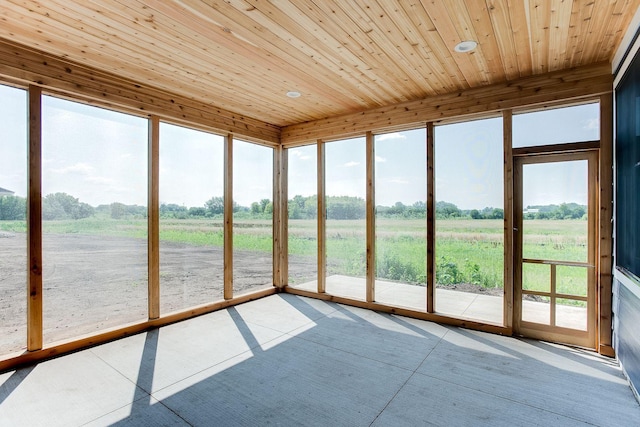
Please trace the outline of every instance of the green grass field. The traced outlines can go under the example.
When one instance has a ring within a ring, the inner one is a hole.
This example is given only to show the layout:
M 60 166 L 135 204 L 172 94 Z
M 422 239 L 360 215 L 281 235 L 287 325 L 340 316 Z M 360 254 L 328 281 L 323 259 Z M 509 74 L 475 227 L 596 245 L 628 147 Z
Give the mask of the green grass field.
M 436 221 L 436 282 L 442 284 L 470 283 L 489 288 L 503 288 L 503 220 L 446 219 Z M 377 219 L 376 224 L 377 277 L 419 285 L 426 283 L 426 220 L 408 219 Z M 565 261 L 587 261 L 586 220 L 526 220 L 523 227 L 524 243 L 523 258 Z M 326 225 L 328 274 L 365 276 L 365 220 L 329 220 Z M 43 233 L 68 233 L 143 238 L 147 236 L 147 219 L 129 220 L 117 220 L 93 217 L 88 219 L 43 222 Z M 160 240 L 197 245 L 223 246 L 223 222 L 219 219 L 162 219 L 160 227 Z M 234 249 L 267 252 L 272 251 L 271 220 L 234 220 Z M 316 220 L 290 220 L 289 225 L 289 253 L 309 263 L 314 262 L 317 249 Z M 558 292 L 579 295 L 586 295 L 586 269 L 578 267 L 557 267 Z M 550 266 L 526 264 L 524 268 L 523 288 L 533 290 L 549 290 Z M 25 223 L 20 221 L 0 221 L 0 230 L 22 232 L 26 230 Z

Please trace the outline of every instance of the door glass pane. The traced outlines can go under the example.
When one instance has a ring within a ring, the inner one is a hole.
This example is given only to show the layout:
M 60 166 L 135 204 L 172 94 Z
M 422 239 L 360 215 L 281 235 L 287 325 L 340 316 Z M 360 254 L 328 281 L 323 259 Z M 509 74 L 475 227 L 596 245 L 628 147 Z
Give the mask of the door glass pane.
M 562 266 L 558 266 L 556 270 L 557 272 L 557 292 L 561 294 L 580 296 L 587 297 L 588 281 L 588 277 L 589 269 L 584 267 Z
M 543 292 L 551 292 L 550 281 L 550 269 L 549 265 L 530 263 L 523 263 L 522 268 L 522 289 L 527 290 Z
M 43 266 L 43 305 L 44 341 L 49 342 L 65 339 L 148 318 L 147 253 L 147 179 L 148 120 L 51 97 L 43 96 L 42 160 Z
M 585 267 L 563 266 L 558 266 L 556 270 L 557 272 L 557 293 L 561 294 L 588 297 L 588 284 L 590 269 Z M 556 311 L 556 326 L 582 330 L 587 330 L 587 301 L 568 298 L 558 298 L 556 301 L 557 306 Z
M 288 285 L 302 288 L 312 291 L 317 291 L 317 172 L 317 145 L 306 146 L 288 149 L 288 231 Z
M 426 170 L 426 129 L 417 130 L 378 135 L 375 136 L 376 267 L 375 298 L 377 302 L 419 310 L 426 311 L 426 197 L 427 193 Z
M 26 303 L 27 297 L 26 206 L 27 184 L 27 122 L 26 91 L 0 85 L 0 126 L 2 130 L 2 155 L 0 155 L 0 355 L 15 352 L 26 349 Z
M 325 147 L 325 200 L 327 216 L 326 225 L 326 293 L 364 300 L 366 296 L 366 226 L 365 211 L 366 189 L 366 147 L 365 138 L 352 139 L 327 143 Z
M 504 252 L 503 237 L 504 233 L 503 188 L 503 132 L 502 119 L 498 118 L 435 127 L 436 269 L 436 311 L 453 316 L 475 319 L 495 324 L 503 324 L 503 266 Z
M 233 290 L 235 296 L 273 286 L 273 231 L 272 221 L 273 205 L 273 149 L 240 140 L 233 140 Z
M 522 319 L 523 321 L 547 325 L 550 325 L 550 299 L 548 296 L 528 295 L 523 295 L 522 308 Z
M 587 262 L 587 229 L 588 177 L 586 160 L 579 160 L 551 163 L 523 164 L 523 258 L 528 259 Z
M 556 326 L 586 331 L 587 329 L 587 315 L 586 302 L 582 301 L 578 301 L 571 299 L 559 299 L 556 300 Z
M 522 226 L 523 250 L 523 284 L 522 320 L 554 326 L 583 330 L 587 328 L 587 302 L 579 299 L 557 298 L 557 294 L 580 297 L 587 297 L 590 269 L 586 266 L 574 266 L 572 262 L 588 262 L 588 160 L 575 160 L 523 165 L 523 222 Z M 544 293 L 536 295 L 527 294 L 526 289 Z
M 551 269 L 549 265 L 534 263 L 522 263 L 522 288 L 523 292 L 522 299 L 522 320 L 530 322 L 541 323 L 549 325 L 551 317 L 550 303 L 550 299 L 548 295 L 541 295 L 533 293 L 527 293 L 527 291 L 551 293 Z
M 221 136 L 167 124 L 161 122 L 160 129 L 160 297 L 162 314 L 222 299 L 224 278 L 223 242 L 224 176 L 224 142 Z

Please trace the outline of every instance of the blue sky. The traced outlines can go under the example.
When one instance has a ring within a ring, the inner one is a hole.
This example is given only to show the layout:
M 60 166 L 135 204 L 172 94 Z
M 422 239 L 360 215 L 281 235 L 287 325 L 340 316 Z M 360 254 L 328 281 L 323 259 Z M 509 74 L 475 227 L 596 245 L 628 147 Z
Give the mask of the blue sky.
M 147 205 L 147 123 L 145 119 L 81 105 L 45 96 L 43 103 L 43 194 L 66 192 L 93 206 L 118 201 L 127 204 Z M 497 118 L 436 127 L 436 199 L 454 203 L 463 209 L 502 207 L 502 120 Z M 160 202 L 202 207 L 207 199 L 223 195 L 223 140 L 220 136 L 162 123 L 161 127 Z M 425 129 L 376 135 L 376 205 L 390 205 L 399 201 L 405 204 L 426 200 Z M 518 115 L 513 118 L 514 147 L 598 139 L 598 104 Z M 26 195 L 26 91 L 0 86 L 0 114 L 3 131 L 0 161 L 0 186 L 22 196 Z M 561 167 L 545 166 L 526 168 L 525 205 L 571 202 L 584 203 L 586 191 L 584 166 L 573 163 Z M 365 141 L 364 137 L 326 143 L 326 194 L 365 197 Z M 234 199 L 243 206 L 272 196 L 272 151 L 268 148 L 236 140 L 234 156 Z M 316 193 L 316 145 L 289 149 L 289 197 L 299 194 L 308 196 Z

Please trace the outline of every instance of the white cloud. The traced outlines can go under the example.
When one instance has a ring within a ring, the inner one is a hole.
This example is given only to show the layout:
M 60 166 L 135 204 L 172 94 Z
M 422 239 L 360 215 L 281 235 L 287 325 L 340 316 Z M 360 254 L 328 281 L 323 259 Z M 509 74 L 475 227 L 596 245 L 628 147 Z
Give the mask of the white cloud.
M 355 161 L 351 161 L 346 163 L 342 166 L 347 167 L 353 167 L 359 165 L 360 163 Z
M 76 163 L 76 164 L 69 166 L 61 168 L 55 169 L 51 169 L 51 172 L 59 174 L 77 173 L 86 175 L 91 173 L 95 169 L 91 165 L 84 163 Z
M 380 135 L 376 135 L 376 140 L 381 141 L 393 139 L 406 139 L 406 136 L 400 133 L 396 132 L 392 133 L 384 134 Z
M 404 185 L 409 184 L 409 181 L 404 179 L 398 178 L 393 178 L 395 179 L 391 179 L 389 182 L 398 184 L 402 184 Z
M 299 159 L 302 160 L 307 160 L 311 158 L 309 155 L 305 155 L 301 150 L 297 150 L 293 149 L 292 151 L 291 149 L 291 153 Z
M 378 163 L 382 163 L 387 161 L 387 159 L 383 157 L 379 156 L 376 155 L 375 157 L 375 161 Z
M 595 130 L 599 129 L 599 119 L 597 118 L 592 118 L 587 120 L 585 125 L 584 128 L 588 130 Z
M 86 178 L 86 181 L 91 182 L 97 184 L 111 184 L 115 183 L 115 180 L 105 177 L 93 176 L 95 177 L 90 177 Z

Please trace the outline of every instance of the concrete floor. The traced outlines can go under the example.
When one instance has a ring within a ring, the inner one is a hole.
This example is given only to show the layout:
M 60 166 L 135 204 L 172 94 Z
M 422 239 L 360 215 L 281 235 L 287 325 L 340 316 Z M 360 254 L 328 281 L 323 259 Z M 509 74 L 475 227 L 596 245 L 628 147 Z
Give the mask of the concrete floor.
M 625 426 L 640 425 L 640 409 L 615 360 L 604 358 L 590 352 L 536 341 L 510 338 L 451 327 L 285 294 L 279 294 L 48 361 L 0 376 L 0 426 L 76 426 L 133 425 L 138 426 L 184 425 L 225 426 L 229 425 L 408 426 L 428 425 L 465 426 L 572 425 Z
M 459 318 L 474 320 L 497 325 L 503 325 L 503 296 L 495 296 L 464 292 L 440 288 L 436 288 L 435 302 L 437 313 L 443 314 Z M 426 312 L 426 288 L 422 286 L 417 286 L 381 280 L 375 280 L 375 301 L 387 305 L 411 309 Z M 366 297 L 366 280 L 362 278 L 339 275 L 331 275 L 326 278 L 326 290 L 328 294 L 365 301 Z M 556 304 L 556 326 L 587 331 L 587 308 Z M 523 320 L 548 325 L 550 324 L 550 307 L 548 303 L 523 300 Z M 309 281 L 295 286 L 294 288 L 317 292 L 317 281 Z

